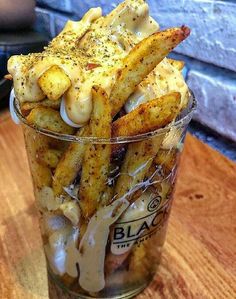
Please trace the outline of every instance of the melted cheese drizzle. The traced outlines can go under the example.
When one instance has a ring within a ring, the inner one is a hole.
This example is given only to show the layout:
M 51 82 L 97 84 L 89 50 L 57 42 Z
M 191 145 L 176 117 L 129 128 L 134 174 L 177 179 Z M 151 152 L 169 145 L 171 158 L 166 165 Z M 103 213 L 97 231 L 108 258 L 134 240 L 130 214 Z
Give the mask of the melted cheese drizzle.
M 80 271 L 79 283 L 82 288 L 90 292 L 97 292 L 105 288 L 104 265 L 107 241 L 110 233 L 110 228 L 119 218 L 119 222 L 132 222 L 132 231 L 134 231 L 140 223 L 140 221 L 131 221 L 147 216 L 147 207 L 149 202 L 153 197 L 152 193 L 146 192 L 134 203 L 130 205 L 125 196 L 115 201 L 111 204 L 100 209 L 96 213 L 90 220 L 85 233 L 80 243 L 79 250 L 77 247 L 79 233 L 78 229 L 73 228 L 60 216 L 51 216 L 45 225 L 46 231 L 51 231 L 49 242 L 45 247 L 45 251 L 53 272 L 58 275 L 63 275 L 66 273 L 72 277 L 76 278 L 78 274 L 77 265 Z M 118 255 L 123 254 L 130 251 L 135 241 L 130 241 L 130 248 L 125 248 L 118 250 L 115 246 L 111 246 L 111 252 Z M 163 201 L 165 200 L 169 187 L 163 181 L 161 196 Z M 155 214 L 145 220 L 150 224 L 155 216 Z M 47 214 L 44 215 L 47 219 Z
M 89 10 L 87 14 L 78 22 L 68 21 L 64 29 L 50 44 L 42 53 L 36 53 L 23 56 L 16 55 L 11 57 L 8 62 L 8 71 L 13 76 L 15 93 L 20 102 L 30 102 L 39 101 L 46 98 L 38 84 L 39 77 L 48 69 L 53 65 L 57 65 L 62 68 L 69 77 L 71 81 L 71 86 L 64 95 L 65 103 L 65 108 L 64 119 L 71 121 L 70 125 L 84 125 L 89 121 L 92 109 L 91 92 L 92 85 L 99 85 L 103 87 L 109 95 L 116 78 L 116 73 L 118 69 L 122 67 L 122 60 L 135 45 L 144 38 L 159 30 L 158 24 L 149 16 L 149 6 L 142 0 L 126 0 L 107 16 L 102 18 L 102 8 L 94 8 Z M 89 64 L 95 64 L 99 66 L 92 69 L 87 68 Z
M 159 30 L 159 26 L 149 15 L 149 6 L 142 0 L 127 0 L 122 3 L 107 16 L 103 17 L 101 8 L 93 8 L 89 10 L 79 22 L 68 21 L 64 29 L 50 44 L 42 53 L 29 54 L 25 56 L 21 55 L 12 56 L 8 62 L 8 71 L 13 76 L 15 93 L 17 98 L 22 102 L 28 101 L 30 102 L 43 100 L 45 96 L 38 85 L 38 80 L 41 75 L 53 65 L 57 65 L 62 68 L 69 77 L 71 81 L 71 86 L 64 95 L 63 107 L 61 109 L 61 116 L 66 123 L 73 127 L 79 127 L 84 125 L 89 121 L 92 109 L 91 91 L 92 85 L 98 85 L 104 88 L 109 96 L 116 77 L 117 70 L 122 67 L 122 60 L 138 42 Z M 172 91 L 177 91 L 181 92 L 183 106 L 188 98 L 188 88 L 180 72 L 164 59 L 148 77 L 140 84 L 127 102 L 125 107 L 127 112 L 136 108 L 139 104 Z M 91 69 L 87 65 L 96 65 L 96 67 Z
M 117 200 L 108 206 L 101 208 L 90 220 L 86 231 L 80 243 L 79 249 L 75 248 L 78 241 L 79 231 L 68 226 L 67 224 L 59 230 L 53 233 L 49 238 L 49 243 L 45 247 L 45 251 L 53 272 L 56 274 L 62 275 L 66 273 L 73 277 L 77 277 L 78 273 L 77 268 L 77 264 L 80 270 L 79 283 L 82 288 L 90 292 L 97 292 L 101 290 L 105 287 L 104 269 L 104 265 L 106 250 L 106 246 L 110 230 L 110 226 L 117 221 L 117 220 L 128 207 L 130 203 L 124 198 L 122 198 Z

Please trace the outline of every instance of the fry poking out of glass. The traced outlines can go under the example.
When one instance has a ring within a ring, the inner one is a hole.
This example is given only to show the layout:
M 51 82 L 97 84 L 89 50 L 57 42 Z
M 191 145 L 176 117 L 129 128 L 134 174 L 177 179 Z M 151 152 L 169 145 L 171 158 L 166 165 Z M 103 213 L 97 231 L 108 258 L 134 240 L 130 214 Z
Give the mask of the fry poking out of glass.
M 14 88 L 11 99 L 12 115 L 20 121 L 23 128 L 26 146 L 33 182 L 44 248 L 50 276 L 62 287 L 70 293 L 83 298 L 131 298 L 145 288 L 152 279 L 159 264 L 172 202 L 177 169 L 186 131 L 196 105 L 195 99 L 187 86 L 181 73 L 184 63 L 166 57 L 175 47 L 188 37 L 190 30 L 185 26 L 160 31 L 159 26 L 149 15 L 149 9 L 145 0 L 126 0 L 106 16 L 102 16 L 101 8 L 90 9 L 79 22 L 69 21 L 63 30 L 42 53 L 36 53 L 23 56 L 12 56 L 8 63 L 8 71 L 13 78 Z

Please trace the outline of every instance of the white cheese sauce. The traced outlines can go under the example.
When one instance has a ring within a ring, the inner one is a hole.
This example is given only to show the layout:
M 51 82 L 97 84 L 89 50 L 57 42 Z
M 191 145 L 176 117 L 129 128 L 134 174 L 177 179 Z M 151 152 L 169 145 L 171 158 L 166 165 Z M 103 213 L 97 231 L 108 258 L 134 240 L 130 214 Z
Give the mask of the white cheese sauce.
M 80 242 L 79 250 L 76 246 L 79 235 L 79 231 L 72 228 L 64 227 L 62 229 L 55 232 L 49 237 L 49 243 L 45 245 L 45 251 L 53 272 L 58 275 L 62 275 L 66 273 L 73 277 L 78 277 L 77 266 L 78 266 L 80 270 L 79 283 L 82 288 L 90 292 L 97 292 L 101 290 L 105 287 L 104 268 L 104 263 L 106 250 L 105 250 L 110 230 L 110 226 L 117 221 L 117 220 L 128 207 L 130 203 L 124 198 L 122 198 L 117 200 L 108 206 L 104 207 L 97 211 L 95 215 L 90 220 L 86 231 Z
M 28 56 L 20 55 L 12 56 L 8 62 L 8 71 L 13 77 L 15 92 L 16 96 L 20 102 L 33 102 L 43 100 L 45 96 L 40 88 L 38 84 L 38 80 L 43 73 L 48 70 L 51 66 L 56 65 L 63 69 L 71 81 L 71 87 L 64 93 L 64 104 L 62 101 L 61 115 L 66 123 L 74 127 L 83 126 L 89 121 L 92 109 L 91 89 L 93 85 L 99 85 L 103 87 L 109 95 L 116 78 L 116 73 L 118 69 L 122 67 L 122 63 L 123 59 L 128 53 L 133 46 L 144 38 L 159 30 L 159 26 L 149 15 L 149 6 L 142 0 L 126 0 L 107 16 L 102 18 L 102 8 L 96 8 L 92 9 L 78 22 L 69 21 L 63 30 L 42 53 L 29 54 Z M 97 66 L 90 69 L 91 65 Z

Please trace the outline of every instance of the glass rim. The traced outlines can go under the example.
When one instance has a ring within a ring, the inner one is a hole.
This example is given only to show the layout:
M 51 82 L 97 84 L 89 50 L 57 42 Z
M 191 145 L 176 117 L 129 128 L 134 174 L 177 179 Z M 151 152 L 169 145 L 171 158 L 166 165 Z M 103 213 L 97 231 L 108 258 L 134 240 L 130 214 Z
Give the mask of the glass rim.
M 116 144 L 136 142 L 151 138 L 160 135 L 165 134 L 173 128 L 177 128 L 177 129 L 186 124 L 191 120 L 193 114 L 197 107 L 197 102 L 195 98 L 194 94 L 191 89 L 189 89 L 190 95 L 190 101 L 191 105 L 186 115 L 164 127 L 146 133 L 130 136 L 122 136 L 118 137 L 104 138 L 89 136 L 80 137 L 80 136 L 59 133 L 55 132 L 45 129 L 39 127 L 33 124 L 29 124 L 26 119 L 21 112 L 19 103 L 15 97 L 13 103 L 14 110 L 17 116 L 22 123 L 27 126 L 31 128 L 37 132 L 52 138 L 70 142 L 83 143 L 106 144 Z M 184 110 L 189 108 L 187 106 Z

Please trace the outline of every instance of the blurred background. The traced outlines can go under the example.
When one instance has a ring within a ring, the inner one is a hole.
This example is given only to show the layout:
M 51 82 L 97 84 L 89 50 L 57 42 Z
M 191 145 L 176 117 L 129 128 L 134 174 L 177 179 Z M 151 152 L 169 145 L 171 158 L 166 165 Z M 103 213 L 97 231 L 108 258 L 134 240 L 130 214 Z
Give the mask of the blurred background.
M 195 94 L 199 105 L 190 129 L 191 133 L 220 151 L 231 159 L 236 161 L 236 27 L 236 1 L 200 0 L 148 0 L 150 7 L 151 14 L 159 23 L 162 29 L 169 27 L 187 25 L 192 29 L 191 37 L 175 50 L 172 57 L 186 61 L 184 73 L 188 84 Z M 0 0 L 0 107 L 6 106 L 8 94 L 11 86 L 3 77 L 6 72 L 6 61 L 10 55 L 35 51 L 39 51 L 46 45 L 49 40 L 60 32 L 68 19 L 79 20 L 88 9 L 95 6 L 102 6 L 104 14 L 110 12 L 121 0 L 37 0 L 35 4 L 34 0 L 16 0 L 12 1 Z

